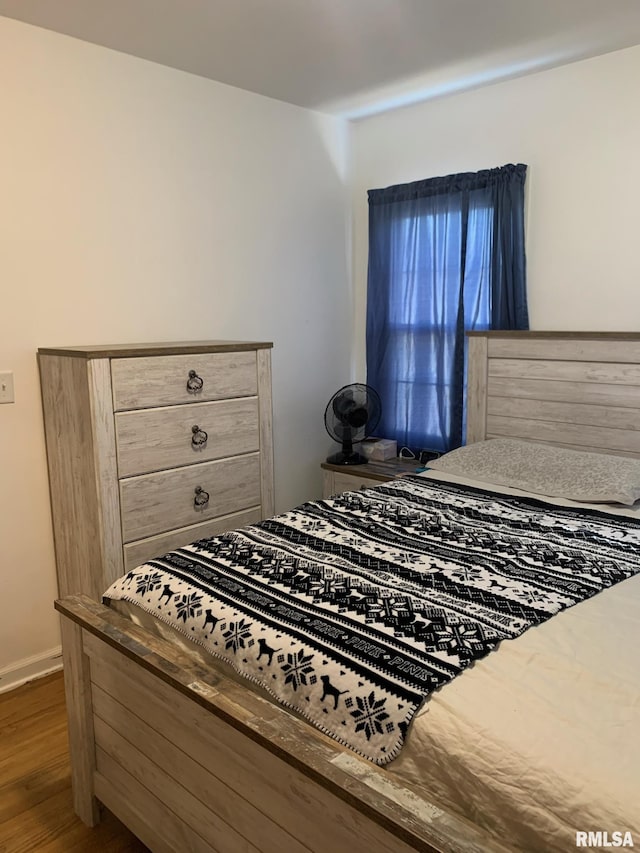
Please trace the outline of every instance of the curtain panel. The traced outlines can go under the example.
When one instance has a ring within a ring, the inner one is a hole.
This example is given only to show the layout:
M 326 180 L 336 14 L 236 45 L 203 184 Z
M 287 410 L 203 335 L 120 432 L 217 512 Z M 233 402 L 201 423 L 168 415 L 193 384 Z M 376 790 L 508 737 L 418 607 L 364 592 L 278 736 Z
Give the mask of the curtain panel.
M 367 381 L 381 395 L 383 414 L 378 433 L 412 449 L 448 450 L 461 444 L 464 436 L 465 331 L 480 329 L 528 329 L 524 235 L 524 189 L 527 166 L 511 164 L 498 168 L 429 179 L 369 191 L 369 254 L 367 307 Z

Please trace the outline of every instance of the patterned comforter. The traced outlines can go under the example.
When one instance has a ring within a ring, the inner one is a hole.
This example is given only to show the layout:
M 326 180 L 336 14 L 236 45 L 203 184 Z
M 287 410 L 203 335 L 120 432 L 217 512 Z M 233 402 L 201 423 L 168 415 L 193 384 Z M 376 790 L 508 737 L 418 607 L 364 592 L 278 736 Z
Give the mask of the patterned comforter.
M 171 552 L 128 573 L 106 590 L 105 599 L 123 599 L 133 602 L 190 637 L 337 740 L 378 764 L 385 764 L 399 753 L 410 723 L 425 698 L 491 651 L 504 639 L 511 639 L 555 614 L 640 571 L 640 526 L 636 520 L 587 509 L 563 508 L 530 498 L 506 496 L 453 483 L 411 476 L 372 488 L 302 505 L 275 518 Z

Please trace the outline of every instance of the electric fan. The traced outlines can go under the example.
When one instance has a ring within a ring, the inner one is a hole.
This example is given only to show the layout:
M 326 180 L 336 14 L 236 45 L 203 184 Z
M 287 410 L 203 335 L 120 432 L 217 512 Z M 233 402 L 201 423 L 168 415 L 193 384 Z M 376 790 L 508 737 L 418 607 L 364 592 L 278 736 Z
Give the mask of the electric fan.
M 343 387 L 332 396 L 325 410 L 325 424 L 328 434 L 336 441 L 342 444 L 342 450 L 326 458 L 328 463 L 340 465 L 354 465 L 368 463 L 367 458 L 353 450 L 353 443 L 362 441 L 373 433 L 379 422 L 381 414 L 381 402 L 378 393 L 371 387 L 364 384 L 353 383 Z

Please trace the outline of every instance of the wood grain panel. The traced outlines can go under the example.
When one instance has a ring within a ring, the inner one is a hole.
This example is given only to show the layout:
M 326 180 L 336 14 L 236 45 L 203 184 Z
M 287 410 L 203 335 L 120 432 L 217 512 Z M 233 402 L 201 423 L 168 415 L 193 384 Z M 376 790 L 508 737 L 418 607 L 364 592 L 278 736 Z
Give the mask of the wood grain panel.
M 474 334 L 470 339 L 470 346 L 476 341 L 487 340 L 486 357 L 478 350 L 476 371 L 487 370 L 488 380 L 485 390 L 476 384 L 468 387 L 470 412 L 484 405 L 488 413 L 485 424 L 478 422 L 478 428 L 473 434 L 473 440 L 497 437 L 512 437 L 592 451 L 635 456 L 640 455 L 640 336 L 636 333 L 558 333 L 490 332 Z
M 579 447 L 597 447 L 603 451 L 610 450 L 621 451 L 633 454 L 640 454 L 640 432 L 620 429 L 611 429 L 542 420 L 531 420 L 489 415 L 487 421 L 487 433 L 496 436 L 540 440 L 552 443 L 562 443 L 575 445 Z
M 640 386 L 640 365 L 636 364 L 559 361 L 543 360 L 512 359 L 503 358 L 499 359 L 490 359 L 488 363 L 488 377 L 508 377 L 522 379 L 527 378 L 557 380 L 575 382 L 603 383 Z
M 256 352 L 235 352 L 231 353 L 201 353 L 197 354 L 113 359 L 111 363 L 114 407 L 116 411 L 149 407 L 155 407 L 257 395 Z M 187 391 L 187 382 L 191 369 L 203 380 L 202 390 L 195 394 Z
M 91 656 L 93 674 L 106 666 L 130 711 L 212 773 L 232 774 L 239 784 L 231 786 L 242 797 L 264 804 L 260 809 L 302 841 L 296 827 L 309 839 L 308 847 L 320 853 L 346 851 L 353 853 L 407 853 L 408 849 L 428 853 L 506 853 L 506 849 L 480 829 L 434 805 L 385 772 L 353 754 L 280 707 L 264 700 L 248 687 L 224 676 L 215 666 L 207 667 L 192 660 L 183 652 L 85 596 L 74 596 L 55 603 L 60 614 L 84 627 L 85 648 Z M 131 815 L 125 815 L 129 804 L 123 797 L 118 815 L 142 837 L 135 800 L 131 804 Z M 97 796 L 110 804 L 117 801 L 103 797 L 102 776 L 96 775 Z M 278 804 L 283 823 L 274 813 L 270 803 Z M 190 710 L 185 718 L 184 701 Z M 151 679 L 150 693 L 144 686 Z
M 489 397 L 511 397 L 517 399 L 525 399 L 570 402 L 640 409 L 640 386 L 551 380 L 543 379 L 532 379 L 521 377 L 512 379 L 493 376 L 489 379 L 488 392 Z
M 215 800 L 212 808 L 207 807 L 198 796 L 194 796 L 194 785 L 187 780 L 185 785 L 176 780 L 176 767 L 170 765 L 157 750 L 156 757 L 160 759 L 159 765 L 144 755 L 144 747 L 149 745 L 149 741 L 139 745 L 125 738 L 103 720 L 96 718 L 95 728 L 96 740 L 97 771 L 106 777 L 110 777 L 108 770 L 114 763 L 147 789 L 160 803 L 176 812 L 189 827 L 197 827 L 197 835 L 207 844 L 226 853 L 260 853 L 257 848 L 215 813 Z M 112 761 L 105 763 L 103 753 Z M 199 790 L 199 796 L 204 797 L 204 791 Z M 130 739 L 131 733 L 125 730 Z
M 98 495 L 98 504 L 101 511 L 98 512 L 99 536 L 102 553 L 103 578 L 108 586 L 123 574 L 122 544 L 120 526 L 120 509 L 117 470 L 114 418 L 111 402 L 111 379 L 110 364 L 107 359 L 97 359 L 87 362 L 90 408 L 93 431 L 93 455 L 95 483 Z
M 274 474 L 273 442 L 272 427 L 272 388 L 271 365 L 271 353 L 269 349 L 263 349 L 257 352 L 257 366 L 260 428 L 260 473 L 261 499 L 263 518 L 271 517 L 275 511 Z
M 119 537 L 119 524 L 110 527 L 102 522 L 99 495 L 109 488 L 96 484 L 96 446 L 94 440 L 92 410 L 87 363 L 83 360 L 41 355 L 39 360 L 56 561 L 59 594 L 64 595 L 82 591 L 98 599 L 104 590 L 102 567 L 108 565 L 106 573 L 110 578 L 115 564 L 110 556 L 109 547 L 113 537 Z M 97 418 L 101 425 L 100 447 L 106 449 L 108 428 L 101 413 Z M 121 542 L 117 550 L 121 556 Z
M 94 826 L 99 820 L 98 804 L 94 795 L 93 778 L 95 767 L 95 755 L 89 660 L 84 653 L 83 642 L 83 632 L 79 626 L 66 620 L 62 620 L 61 629 L 62 634 L 66 705 L 68 722 L 69 746 L 72 762 L 72 776 L 74 809 L 83 822 L 88 826 Z
M 356 473 L 352 474 L 333 472 L 332 485 L 333 490 L 332 494 L 340 494 L 349 491 L 355 491 L 373 487 L 377 485 L 378 481 L 370 479 L 360 476 Z
M 157 778 L 159 768 L 165 769 L 173 787 L 180 786 L 190 797 L 185 797 L 181 814 L 204 828 L 211 828 L 203 837 L 222 838 L 229 834 L 229 843 L 224 845 L 224 851 L 238 845 L 237 833 L 229 831 L 236 826 L 240 835 L 261 840 L 261 850 L 265 853 L 305 853 L 309 850 L 217 779 L 210 771 L 164 738 L 143 720 L 132 714 L 122 705 L 94 684 L 94 705 L 96 712 L 96 742 L 130 773 L 143 781 L 156 796 L 162 797 L 157 788 L 162 785 Z M 202 813 L 204 803 L 218 819 L 213 824 L 211 816 Z M 135 746 L 134 765 L 129 755 L 131 743 Z M 191 803 L 193 797 L 199 802 Z
M 222 516 L 203 523 L 192 525 L 155 536 L 130 543 L 124 546 L 124 569 L 128 571 L 140 565 L 148 560 L 206 537 L 216 536 L 227 531 L 260 521 L 263 517 L 261 507 L 257 506 L 245 511 Z
M 255 397 L 116 413 L 115 418 L 119 477 L 125 477 L 198 463 L 259 450 L 258 401 Z M 206 444 L 195 448 L 192 443 L 194 425 L 209 434 Z
M 531 335 L 515 340 L 511 338 L 491 337 L 485 338 L 488 342 L 488 358 L 513 358 L 515 352 L 520 359 L 534 359 L 566 361 L 640 363 L 640 336 L 636 335 L 635 340 L 616 340 L 614 335 L 607 338 L 598 337 L 590 338 L 544 338 Z M 470 337 L 470 342 L 478 339 Z
M 486 429 L 487 362 L 487 340 L 483 337 L 470 337 L 468 341 L 467 362 L 467 411 L 466 442 L 471 443 L 483 439 Z
M 489 340 L 496 339 L 506 339 L 514 342 L 514 351 L 517 347 L 517 341 L 534 339 L 549 340 L 570 340 L 579 342 L 587 340 L 628 341 L 636 342 L 640 340 L 640 332 L 608 331 L 587 331 L 545 330 L 482 330 L 465 332 L 468 337 L 484 337 Z
M 323 470 L 322 474 L 323 478 L 322 495 L 323 499 L 328 498 L 337 493 L 334 480 L 334 472 L 331 470 Z
M 487 403 L 488 415 L 493 416 L 500 416 L 522 418 L 535 421 L 539 420 L 578 425 L 607 427 L 613 429 L 636 431 L 640 430 L 640 419 L 638 411 L 630 408 L 567 402 L 501 397 L 489 397 Z
M 250 351 L 257 350 L 264 348 L 269 349 L 273 346 L 272 342 L 214 341 L 208 340 L 202 341 L 125 343 L 85 346 L 59 347 L 42 347 L 38 349 L 38 353 L 88 359 L 99 358 L 119 358 L 157 356 L 177 354 L 191 354 L 221 352 Z
M 204 463 L 188 467 L 130 478 L 120 481 L 123 539 L 126 543 L 258 505 L 260 500 L 259 453 L 253 453 L 240 457 Z M 193 507 L 196 487 L 204 489 L 209 495 L 208 505 L 200 509 Z
M 292 767 L 260 749 L 252 740 L 245 738 L 233 728 L 181 696 L 174 693 L 163 683 L 142 672 L 126 659 L 111 660 L 110 650 L 98 650 L 91 640 L 92 674 L 93 682 L 194 760 L 201 760 L 204 753 L 216 757 L 208 768 L 216 777 L 315 853 L 325 853 L 329 849 L 337 853 L 352 853 L 359 850 L 394 853 L 409 853 L 410 848 L 384 830 L 368 823 L 361 814 L 321 789 Z M 317 826 L 323 826 L 323 836 L 318 835 Z M 307 749 L 312 749 L 313 740 L 308 740 Z
M 322 463 L 323 475 L 323 498 L 327 498 L 334 494 L 338 494 L 345 491 L 363 488 L 370 488 L 408 473 L 413 473 L 419 465 L 416 460 L 396 459 L 381 461 L 371 461 L 364 465 L 350 466 L 342 466 L 329 463 Z
M 138 820 L 136 825 L 130 828 L 154 851 L 173 853 L 184 851 L 191 853 L 225 853 L 224 848 L 211 845 L 187 824 L 178 813 L 170 809 L 99 747 L 96 751 L 97 772 L 95 778 L 96 790 L 102 802 L 127 824 L 129 824 L 133 803 Z M 124 803 L 128 805 L 128 809 L 123 808 Z

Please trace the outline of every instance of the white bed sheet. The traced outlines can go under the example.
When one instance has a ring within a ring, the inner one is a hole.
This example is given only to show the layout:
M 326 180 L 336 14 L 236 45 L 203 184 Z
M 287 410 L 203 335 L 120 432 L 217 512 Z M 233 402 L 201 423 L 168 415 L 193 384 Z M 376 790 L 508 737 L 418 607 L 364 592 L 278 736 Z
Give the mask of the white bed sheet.
M 511 850 L 537 853 L 575 851 L 577 831 L 631 832 L 636 846 L 640 844 L 640 576 L 635 576 L 562 613 L 512 641 L 504 641 L 499 648 L 429 698 L 413 723 L 407 745 L 386 770 L 421 789 L 426 797 L 482 826 Z M 169 627 L 126 602 L 111 602 L 118 610 L 144 626 L 189 648 L 203 660 L 207 654 Z M 523 495 L 527 493 L 478 483 L 433 470 L 423 476 L 468 483 L 504 493 Z M 619 507 L 614 512 L 640 518 L 640 507 Z M 570 501 L 548 498 L 549 504 L 572 505 Z M 611 507 L 593 506 L 611 512 Z
M 491 830 L 509 848 L 533 852 L 576 850 L 576 831 L 631 832 L 636 846 L 640 844 L 640 576 L 635 576 L 558 615 L 511 641 L 503 641 L 501 647 L 429 698 L 412 728 L 411 743 L 389 767 L 388 771 L 414 783 L 444 806 Z M 434 471 L 424 476 L 464 483 L 461 478 Z M 640 517 L 640 507 L 613 509 L 618 514 Z M 527 494 L 519 491 L 466 482 L 504 493 Z M 548 498 L 550 504 L 572 505 L 570 501 Z M 611 506 L 591 505 L 597 509 L 612 511 Z

